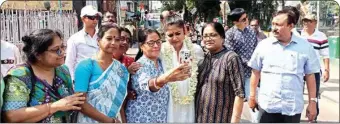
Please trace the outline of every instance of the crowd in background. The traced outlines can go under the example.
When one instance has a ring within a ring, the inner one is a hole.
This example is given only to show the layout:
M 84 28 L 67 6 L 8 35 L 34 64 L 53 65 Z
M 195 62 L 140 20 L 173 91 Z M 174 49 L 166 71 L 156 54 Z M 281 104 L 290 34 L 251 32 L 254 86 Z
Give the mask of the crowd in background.
M 99 13 L 94 6 L 85 6 L 81 11 L 81 20 L 84 25 L 83 29 L 71 36 L 64 45 L 62 32 L 48 29 L 39 29 L 22 38 L 25 45 L 23 49 L 25 56 L 24 61 L 19 57 L 17 48 L 5 41 L 1 41 L 1 71 L 2 75 L 1 90 L 1 110 L 2 122 L 28 122 L 61 123 L 69 122 L 78 123 L 138 123 L 164 123 L 168 122 L 193 123 L 235 123 L 240 122 L 243 108 L 243 102 L 247 102 L 250 108 L 246 110 L 252 114 L 252 123 L 296 123 L 300 121 L 304 105 L 303 94 L 305 83 L 308 89 L 308 106 L 305 114 L 310 122 L 315 122 L 319 112 L 318 99 L 321 77 L 326 82 L 329 78 L 329 66 L 328 43 L 326 35 L 316 29 L 317 21 L 315 15 L 309 14 L 303 17 L 303 30 L 298 30 L 294 28 L 300 16 L 295 7 L 286 7 L 276 13 L 272 20 L 272 33 L 267 37 L 261 30 L 258 19 L 249 20 L 245 10 L 241 8 L 233 9 L 227 18 L 234 24 L 230 27 L 217 22 L 200 22 L 195 25 L 185 22 L 181 16 L 171 11 L 163 11 L 160 18 L 161 26 L 157 29 L 137 28 L 129 21 L 122 26 L 116 24 L 116 15 L 112 12 Z M 125 54 L 131 46 L 138 47 L 138 53 L 134 58 Z M 101 26 L 97 27 L 98 21 L 103 18 Z

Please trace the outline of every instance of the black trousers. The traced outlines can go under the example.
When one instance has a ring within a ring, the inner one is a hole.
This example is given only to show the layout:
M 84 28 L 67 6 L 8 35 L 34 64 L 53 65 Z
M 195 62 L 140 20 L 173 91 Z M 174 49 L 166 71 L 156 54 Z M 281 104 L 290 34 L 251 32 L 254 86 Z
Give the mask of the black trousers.
M 293 116 L 282 115 L 281 113 L 268 113 L 265 111 L 264 111 L 260 119 L 260 123 L 300 123 L 301 115 L 302 114 L 297 114 Z

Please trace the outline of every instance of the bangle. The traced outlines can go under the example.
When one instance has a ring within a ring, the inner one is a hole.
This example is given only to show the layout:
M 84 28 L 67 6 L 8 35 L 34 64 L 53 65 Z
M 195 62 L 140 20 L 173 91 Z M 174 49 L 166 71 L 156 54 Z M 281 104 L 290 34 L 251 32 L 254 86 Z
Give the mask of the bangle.
M 153 84 L 156 89 L 158 90 L 162 87 L 158 87 L 156 83 L 157 79 L 157 76 L 154 80 Z
M 51 116 L 51 113 L 50 109 L 51 111 L 50 103 L 46 103 L 46 105 L 48 108 L 48 116 Z

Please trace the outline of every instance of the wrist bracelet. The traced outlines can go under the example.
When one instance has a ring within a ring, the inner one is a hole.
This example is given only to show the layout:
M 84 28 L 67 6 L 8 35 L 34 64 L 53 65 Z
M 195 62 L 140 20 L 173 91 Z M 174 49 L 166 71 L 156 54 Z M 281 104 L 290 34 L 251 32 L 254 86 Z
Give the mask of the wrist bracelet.
M 48 116 L 51 116 L 51 110 L 50 103 L 46 103 L 46 105 L 48 108 Z
M 159 90 L 161 88 L 159 87 L 158 87 L 156 83 L 157 79 L 157 76 L 154 80 L 153 84 L 156 89 Z

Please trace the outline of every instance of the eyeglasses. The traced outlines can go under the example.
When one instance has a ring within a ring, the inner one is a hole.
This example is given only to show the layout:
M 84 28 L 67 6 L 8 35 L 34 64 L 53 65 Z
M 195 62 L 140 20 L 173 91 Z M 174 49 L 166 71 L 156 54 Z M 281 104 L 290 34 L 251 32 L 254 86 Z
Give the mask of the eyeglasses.
M 175 35 L 177 36 L 181 35 L 181 32 L 177 32 L 173 34 L 168 34 L 167 36 L 171 38 Z
M 241 18 L 241 22 L 246 22 L 247 20 L 247 14 L 246 17 L 242 19 Z
M 205 34 L 203 37 L 203 39 L 209 39 L 207 38 L 213 39 L 217 37 L 219 35 L 216 33 L 212 33 L 208 34 Z
M 156 40 L 158 41 L 147 41 L 146 43 L 149 47 L 153 47 L 156 43 L 158 47 L 159 46 L 163 43 L 162 42 L 161 39 Z
M 314 21 L 306 19 L 305 19 L 301 21 L 303 21 L 303 23 L 310 23 Z
M 62 56 L 63 51 L 65 51 L 66 47 L 64 44 L 62 45 L 56 49 L 51 49 L 46 51 L 49 51 L 55 53 L 59 56 Z
M 258 25 L 250 25 L 253 27 L 258 27 Z
M 121 43 L 122 42 L 127 41 L 125 42 L 129 43 L 131 42 L 131 38 L 122 36 L 120 38 Z
M 99 17 L 97 16 L 84 16 L 91 20 L 96 20 L 94 19 L 99 20 Z

